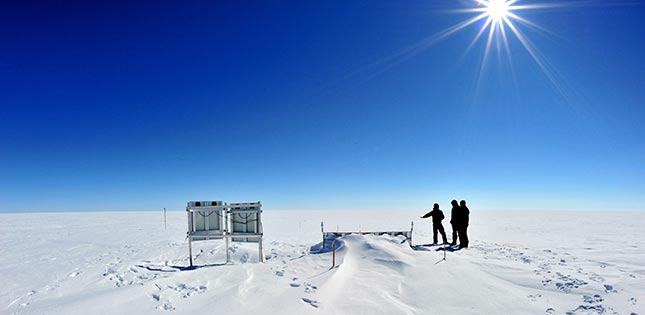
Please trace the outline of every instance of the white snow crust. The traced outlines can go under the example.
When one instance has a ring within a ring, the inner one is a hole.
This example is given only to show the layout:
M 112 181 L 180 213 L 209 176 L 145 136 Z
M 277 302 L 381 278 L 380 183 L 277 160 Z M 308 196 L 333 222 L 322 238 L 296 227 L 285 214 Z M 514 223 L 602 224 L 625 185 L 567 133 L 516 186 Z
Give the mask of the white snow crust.
M 439 246 L 431 246 L 431 221 L 417 219 L 425 211 L 264 211 L 265 263 L 259 263 L 257 243 L 231 243 L 232 262 L 226 265 L 224 240 L 194 242 L 195 269 L 187 269 L 186 214 L 182 211 L 168 211 L 168 228 L 164 229 L 162 212 L 112 212 L 0 214 L 0 314 L 371 314 L 645 314 L 645 212 L 575 212 L 479 211 L 471 209 L 470 248 L 448 252 L 446 261 Z M 416 222 L 412 247 L 401 237 L 362 235 L 350 235 L 338 240 L 337 267 L 331 268 L 332 252 L 320 250 L 320 222 L 325 221 L 326 230 L 407 230 L 412 220 Z M 446 219 L 444 225 L 449 238 L 451 229 Z

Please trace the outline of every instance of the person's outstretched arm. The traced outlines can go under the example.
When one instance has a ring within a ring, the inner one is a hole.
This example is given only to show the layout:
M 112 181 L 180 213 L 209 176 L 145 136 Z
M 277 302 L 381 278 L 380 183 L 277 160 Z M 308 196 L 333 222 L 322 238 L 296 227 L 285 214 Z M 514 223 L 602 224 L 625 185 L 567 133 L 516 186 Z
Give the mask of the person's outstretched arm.
M 422 216 L 421 218 L 427 218 L 431 216 L 431 212 L 428 212 L 428 213 Z

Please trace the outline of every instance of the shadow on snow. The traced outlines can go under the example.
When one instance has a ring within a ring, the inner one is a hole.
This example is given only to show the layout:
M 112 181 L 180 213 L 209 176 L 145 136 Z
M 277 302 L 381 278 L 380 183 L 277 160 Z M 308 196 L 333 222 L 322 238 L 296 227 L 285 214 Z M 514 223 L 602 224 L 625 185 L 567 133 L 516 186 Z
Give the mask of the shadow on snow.
M 444 249 L 443 245 L 441 244 L 436 244 L 432 243 L 434 244 L 427 244 L 411 245 L 411 248 L 416 251 L 432 251 L 432 247 L 438 247 L 434 250 L 437 251 L 444 251 Z M 460 248 L 455 246 L 445 246 L 445 251 L 450 252 L 454 252 L 460 250 Z
M 176 266 L 172 265 L 164 266 L 152 266 L 136 265 L 136 267 L 149 270 L 155 272 L 174 272 L 194 270 L 203 268 L 212 267 L 217 267 L 226 265 L 226 263 L 219 263 L 215 264 L 209 264 L 197 266 L 196 265 L 192 266 Z

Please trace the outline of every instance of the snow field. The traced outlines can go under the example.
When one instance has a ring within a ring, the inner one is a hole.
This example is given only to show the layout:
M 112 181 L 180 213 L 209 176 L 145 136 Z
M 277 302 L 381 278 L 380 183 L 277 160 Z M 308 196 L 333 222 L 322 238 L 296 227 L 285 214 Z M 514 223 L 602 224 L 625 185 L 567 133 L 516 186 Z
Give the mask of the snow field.
M 257 243 L 231 243 L 232 264 L 225 264 L 224 241 L 195 242 L 193 250 L 196 268 L 188 271 L 187 243 L 185 239 L 186 219 L 184 211 L 168 212 L 168 229 L 164 230 L 162 212 L 0 214 L 0 314 L 178 314 L 226 312 L 233 314 L 446 314 L 644 314 L 645 272 L 645 213 L 547 212 L 513 212 L 473 211 L 470 230 L 471 248 L 449 252 L 444 262 L 441 248 L 431 245 L 431 222 L 417 219 L 423 212 L 353 212 L 267 211 L 263 214 L 265 235 L 265 264 L 258 263 Z M 326 230 L 358 230 L 405 230 L 415 220 L 414 244 L 411 248 L 401 237 L 350 235 L 338 241 L 337 267 L 331 269 L 331 252 L 319 251 L 320 223 L 324 219 Z

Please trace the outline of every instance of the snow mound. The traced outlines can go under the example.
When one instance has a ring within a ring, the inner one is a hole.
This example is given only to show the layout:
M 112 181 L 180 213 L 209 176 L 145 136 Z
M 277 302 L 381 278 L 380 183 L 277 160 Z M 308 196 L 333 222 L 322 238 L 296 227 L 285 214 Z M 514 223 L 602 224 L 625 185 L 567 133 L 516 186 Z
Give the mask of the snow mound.
M 335 271 L 321 286 L 319 297 L 320 304 L 329 305 L 348 314 L 358 314 L 364 311 L 364 307 L 378 301 L 379 311 L 385 314 L 414 314 L 415 308 L 404 303 L 401 289 L 405 282 L 405 277 L 415 262 L 413 252 L 402 237 L 379 236 L 369 235 L 356 235 L 352 234 L 339 239 L 345 245 L 337 252 L 338 265 Z

